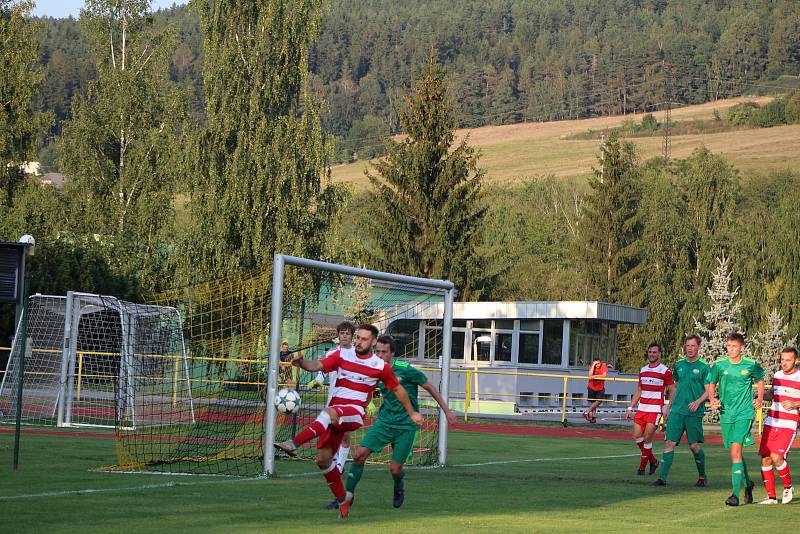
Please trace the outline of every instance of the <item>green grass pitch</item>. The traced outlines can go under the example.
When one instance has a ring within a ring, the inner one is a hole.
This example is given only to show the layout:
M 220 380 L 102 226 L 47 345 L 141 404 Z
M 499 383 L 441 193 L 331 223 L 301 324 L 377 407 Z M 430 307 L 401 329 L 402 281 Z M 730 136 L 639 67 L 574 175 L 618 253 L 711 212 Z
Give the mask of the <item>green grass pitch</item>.
M 400 510 L 391 507 L 392 485 L 387 466 L 367 466 L 349 519 L 341 521 L 335 513 L 321 508 L 332 497 L 312 463 L 280 461 L 278 465 L 280 476 L 274 479 L 110 473 L 93 471 L 114 462 L 114 439 L 23 434 L 19 471 L 11 471 L 13 434 L 0 433 L 0 506 L 3 532 L 228 532 L 323 532 L 343 530 L 369 533 L 482 531 L 501 532 L 636 532 L 649 527 L 661 532 L 760 532 L 797 520 L 800 504 L 727 508 L 722 503 L 730 491 L 730 464 L 726 450 L 719 445 L 707 445 L 708 488 L 694 488 L 696 472 L 686 445 L 678 448 L 668 488 L 650 487 L 654 477 L 637 477 L 638 451 L 632 441 L 510 436 L 471 432 L 452 432 L 450 438 L 449 466 L 442 469 L 409 469 L 406 478 L 406 503 Z M 763 497 L 755 447 L 745 451 L 750 471 L 756 478 L 756 500 Z

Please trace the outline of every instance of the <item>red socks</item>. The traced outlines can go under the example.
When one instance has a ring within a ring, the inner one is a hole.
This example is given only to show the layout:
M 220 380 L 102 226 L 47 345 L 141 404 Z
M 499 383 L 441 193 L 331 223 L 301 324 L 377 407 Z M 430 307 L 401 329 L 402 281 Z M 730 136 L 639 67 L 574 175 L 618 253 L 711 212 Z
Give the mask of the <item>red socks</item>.
M 788 488 L 792 486 L 792 482 L 788 464 L 785 460 L 782 467 L 776 467 L 777 471 L 778 469 L 778 474 L 781 479 L 784 488 Z
M 341 473 L 336 466 L 336 464 L 332 464 L 328 470 L 322 472 L 329 487 L 335 498 L 341 500 L 345 495 L 345 489 L 341 477 Z
M 776 498 L 775 481 L 774 473 L 771 465 L 767 467 L 763 466 L 761 468 L 761 472 L 765 489 L 769 498 L 774 499 Z

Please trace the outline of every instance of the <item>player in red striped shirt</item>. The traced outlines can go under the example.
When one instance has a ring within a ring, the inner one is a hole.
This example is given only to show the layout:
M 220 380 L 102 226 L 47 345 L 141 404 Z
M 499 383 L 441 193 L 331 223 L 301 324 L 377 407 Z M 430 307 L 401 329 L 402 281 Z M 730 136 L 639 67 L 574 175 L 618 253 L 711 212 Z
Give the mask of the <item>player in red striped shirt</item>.
M 765 399 L 773 401 L 764 424 L 759 453 L 762 458 L 762 476 L 768 497 L 758 504 L 777 504 L 773 464 L 784 486 L 782 504 L 787 504 L 793 500 L 793 487 L 788 464 L 785 459 L 797 433 L 800 416 L 800 373 L 796 366 L 798 362 L 798 351 L 793 347 L 786 347 L 781 351 L 780 358 L 781 369 L 775 373 L 772 383 L 772 391 L 765 394 Z
M 645 467 L 650 463 L 649 472 L 650 476 L 657 470 L 659 462 L 653 454 L 652 443 L 658 420 L 664 410 L 664 415 L 668 417 L 668 411 L 664 409 L 665 390 L 673 384 L 671 369 L 660 362 L 662 347 L 657 343 L 652 343 L 648 346 L 647 353 L 648 364 L 641 368 L 639 375 L 639 382 L 632 398 L 626 414 L 626 420 L 630 420 L 635 406 L 637 410 L 634 419 L 633 438 L 642 453 L 637 475 L 644 475 Z
M 328 406 L 322 410 L 315 421 L 291 439 L 275 444 L 276 448 L 292 456 L 299 446 L 316 438 L 318 451 L 316 461 L 334 496 L 339 502 L 339 513 L 341 518 L 347 518 L 352 499 L 346 499 L 346 492 L 341 479 L 341 472 L 333 461 L 333 453 L 339 449 L 344 433 L 356 430 L 364 424 L 365 409 L 378 382 L 383 382 L 387 389 L 391 390 L 415 423 L 422 424 L 423 417 L 413 409 L 405 390 L 399 383 L 390 365 L 371 351 L 378 334 L 376 326 L 363 324 L 356 329 L 355 340 L 355 354 L 342 351 L 335 351 L 321 360 L 304 360 L 302 356 L 293 359 L 292 364 L 310 372 L 323 371 L 327 373 L 338 370 L 335 386 L 335 393 Z

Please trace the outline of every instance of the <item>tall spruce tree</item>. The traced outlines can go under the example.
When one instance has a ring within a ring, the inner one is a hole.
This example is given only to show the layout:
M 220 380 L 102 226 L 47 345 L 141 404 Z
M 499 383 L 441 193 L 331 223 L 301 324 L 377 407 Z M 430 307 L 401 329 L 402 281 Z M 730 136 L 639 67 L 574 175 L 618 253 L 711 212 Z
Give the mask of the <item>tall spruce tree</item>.
M 74 97 L 72 107 L 73 117 L 65 123 L 62 142 L 61 170 L 69 177 L 66 192 L 74 209 L 69 218 L 68 229 L 79 235 L 96 234 L 105 245 L 109 258 L 120 270 L 136 276 L 141 287 L 151 288 L 165 282 L 166 254 L 165 242 L 171 238 L 174 213 L 172 206 L 173 186 L 185 174 L 180 140 L 187 116 L 185 100 L 169 78 L 169 68 L 176 35 L 169 29 L 153 29 L 149 0 L 87 0 L 80 19 L 82 31 L 91 47 L 97 78 L 89 84 L 87 94 Z
M 636 206 L 639 193 L 638 189 L 639 173 L 634 144 L 620 140 L 617 132 L 613 132 L 602 145 L 599 158 L 600 165 L 589 179 L 590 192 L 583 205 L 583 217 L 581 221 L 581 234 L 585 249 L 584 260 L 595 275 L 596 284 L 600 295 L 607 300 L 628 303 L 630 296 L 626 293 L 623 282 L 623 275 L 632 267 L 630 246 L 636 237 Z
M 788 339 L 788 328 L 784 321 L 782 316 L 776 309 L 772 309 L 768 317 L 765 329 L 755 334 L 752 341 L 753 345 L 752 352 L 755 358 L 762 366 L 770 378 L 780 367 L 780 353 L 782 349 L 788 345 L 795 345 L 797 341 L 797 336 Z
M 713 274 L 711 286 L 706 290 L 712 304 L 704 312 L 704 322 L 696 321 L 694 331 L 701 337 L 702 341 L 700 355 L 712 362 L 718 358 L 723 357 L 726 353 L 725 343 L 728 335 L 735 332 L 743 333 L 740 329 L 741 304 L 737 299 L 738 288 L 731 288 L 731 281 L 732 275 L 729 268 L 729 260 L 723 255 L 717 258 L 717 268 Z
M 376 219 L 370 228 L 378 249 L 377 263 L 382 269 L 400 273 L 451 280 L 460 291 L 460 298 L 473 299 L 491 289 L 494 277 L 487 267 L 489 262 L 477 252 L 482 238 L 486 209 L 481 184 L 485 172 L 478 167 L 479 152 L 468 145 L 468 138 L 455 143 L 455 117 L 448 101 L 444 72 L 431 53 L 410 95 L 405 96 L 405 107 L 398 109 L 402 131 L 407 135 L 402 141 L 386 140 L 386 158 L 373 164 L 376 174 L 367 173 L 377 194 Z
M 33 159 L 36 140 L 51 123 L 51 115 L 35 111 L 38 92 L 43 76 L 43 70 L 38 62 L 38 42 L 36 37 L 39 27 L 30 16 L 35 2 L 28 1 L 0 0 L 0 106 L 0 219 L 12 204 L 15 190 L 24 178 L 20 165 Z
M 205 276 L 222 276 L 269 262 L 274 252 L 317 258 L 323 254 L 325 235 L 335 204 L 335 190 L 327 180 L 327 163 L 330 147 L 320 122 L 320 104 L 309 91 L 309 47 L 318 34 L 324 1 L 286 2 L 282 0 L 198 0 L 195 5 L 200 17 L 203 38 L 206 123 L 195 144 L 193 159 L 196 163 L 189 206 L 190 228 L 183 241 L 184 276 L 190 280 L 200 271 Z

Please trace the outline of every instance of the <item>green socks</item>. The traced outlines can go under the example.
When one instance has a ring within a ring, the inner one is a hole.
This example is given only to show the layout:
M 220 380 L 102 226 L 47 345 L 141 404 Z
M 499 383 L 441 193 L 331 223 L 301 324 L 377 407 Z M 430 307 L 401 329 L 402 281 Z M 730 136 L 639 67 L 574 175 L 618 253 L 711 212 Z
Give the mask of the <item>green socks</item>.
M 741 466 L 742 464 L 742 469 L 744 482 L 746 486 L 749 486 L 751 481 L 748 473 L 746 463 L 744 459 L 742 459 Z
M 362 476 L 364 469 L 364 464 L 360 464 L 355 462 L 350 465 L 347 476 L 346 481 L 346 491 L 354 493 L 356 487 Z
M 671 451 L 662 453 L 662 459 L 660 472 L 659 477 L 662 481 L 666 482 L 668 475 L 670 469 L 674 458 L 674 451 Z
M 398 490 L 403 488 L 403 480 L 405 475 L 405 471 L 403 470 L 402 470 L 399 475 L 395 476 L 393 474 L 394 486 L 394 490 Z
M 740 489 L 742 481 L 744 470 L 742 462 L 733 462 L 732 465 L 732 474 L 731 478 L 732 484 L 732 494 L 738 497 L 740 493 Z
M 706 477 L 705 468 L 705 456 L 704 451 L 705 450 L 701 449 L 696 453 L 692 451 L 699 476 L 704 478 Z

